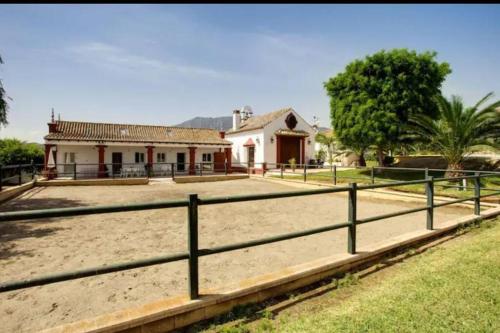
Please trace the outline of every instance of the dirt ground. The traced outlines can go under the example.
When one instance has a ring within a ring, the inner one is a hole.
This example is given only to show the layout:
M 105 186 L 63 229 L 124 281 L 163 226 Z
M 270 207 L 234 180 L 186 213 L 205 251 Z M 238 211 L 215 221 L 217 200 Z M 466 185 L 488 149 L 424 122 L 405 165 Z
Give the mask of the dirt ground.
M 187 245 L 186 207 L 145 211 L 1 223 L 0 227 L 0 283 L 60 272 L 186 251 Z M 170 296 L 185 294 L 187 290 L 187 262 L 177 262 L 20 290 L 0 294 L 1 332 L 30 332 L 150 302 Z M 341 193 L 207 206 L 199 207 L 199 244 L 203 248 L 254 239 L 336 223 L 345 222 L 347 215 L 347 194 Z M 208 183 L 179 184 L 159 183 L 154 185 L 132 186 L 41 187 L 32 189 L 21 196 L 0 206 L 0 211 L 4 211 L 141 202 L 186 198 L 188 193 L 198 193 L 201 197 L 299 190 L 296 186 L 257 179 L 247 179 Z M 282 242 L 200 258 L 200 283 L 202 289 L 227 286 L 236 281 L 346 251 L 348 232 L 344 229 Z M 378 242 L 397 235 L 425 228 L 425 212 L 421 212 L 358 226 L 358 246 L 373 242 Z M 360 218 L 416 207 L 423 204 L 358 197 L 358 214 Z M 435 227 L 447 220 L 472 212 L 467 208 L 443 207 L 435 211 Z

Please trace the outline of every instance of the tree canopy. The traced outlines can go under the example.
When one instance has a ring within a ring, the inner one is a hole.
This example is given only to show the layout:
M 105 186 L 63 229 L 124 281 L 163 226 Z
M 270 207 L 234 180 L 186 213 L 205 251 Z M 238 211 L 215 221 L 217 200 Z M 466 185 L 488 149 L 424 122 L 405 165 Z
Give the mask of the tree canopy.
M 0 78 L 0 125 L 7 125 L 8 123 L 7 118 L 8 108 L 7 97 L 4 89 L 3 86 L 2 80 Z M 0 64 L 3 64 L 3 60 L 0 55 Z
M 43 163 L 44 159 L 44 152 L 40 144 L 32 143 L 27 143 L 14 138 L 7 138 L 5 139 L 0 139 L 0 164 L 6 165 L 19 164 L 26 164 L 32 161 L 35 163 Z
M 491 98 L 493 94 L 489 93 L 473 106 L 468 108 L 464 106 L 461 98 L 457 96 L 453 96 L 448 100 L 443 97 L 438 98 L 438 117 L 434 119 L 426 115 L 422 115 L 413 116 L 410 120 L 410 125 L 408 128 L 408 135 L 413 136 L 415 141 L 427 144 L 428 147 L 441 154 L 448 161 L 448 169 L 457 170 L 463 170 L 463 160 L 466 155 L 477 150 L 498 150 L 500 147 L 498 140 L 500 136 L 500 113 L 497 109 L 500 105 L 500 99 L 488 105 L 483 105 Z M 449 172 L 448 175 L 454 176 L 455 172 Z
M 431 52 L 419 53 L 405 49 L 395 49 L 388 51 L 383 50 L 361 60 L 356 60 L 349 64 L 343 72 L 325 82 L 324 86 L 330 99 L 332 126 L 340 143 L 360 153 L 370 146 L 375 146 L 379 153 L 379 163 L 383 164 L 383 151 L 397 142 L 411 115 L 424 114 L 435 118 L 439 110 L 436 103 L 436 96 L 440 96 L 442 83 L 451 70 L 447 62 L 439 63 L 435 60 L 437 53 Z

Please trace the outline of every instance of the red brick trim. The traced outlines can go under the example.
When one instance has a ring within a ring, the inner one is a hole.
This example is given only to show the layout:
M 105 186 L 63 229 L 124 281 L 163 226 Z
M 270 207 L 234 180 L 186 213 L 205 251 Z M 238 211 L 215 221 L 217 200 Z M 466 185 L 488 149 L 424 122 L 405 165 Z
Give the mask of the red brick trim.
M 105 167 L 105 163 L 104 159 L 105 155 L 105 148 L 108 146 L 102 145 L 96 145 L 96 148 L 98 148 L 98 178 L 102 178 L 106 177 Z
M 232 172 L 232 148 L 225 148 L 225 155 L 227 162 L 227 172 L 230 173 Z
M 191 175 L 195 175 L 196 173 L 195 165 L 196 157 L 196 147 L 189 147 L 189 174 Z
M 306 164 L 305 157 L 305 137 L 302 137 L 301 140 L 301 162 L 299 163 L 303 164 Z

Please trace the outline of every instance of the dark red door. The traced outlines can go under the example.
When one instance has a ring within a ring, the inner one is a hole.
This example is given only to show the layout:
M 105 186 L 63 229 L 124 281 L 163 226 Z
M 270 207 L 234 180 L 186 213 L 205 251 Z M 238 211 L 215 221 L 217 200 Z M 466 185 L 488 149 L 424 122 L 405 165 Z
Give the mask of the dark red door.
M 300 162 L 300 137 L 292 137 L 282 136 L 280 139 L 281 152 L 280 155 L 281 161 L 278 162 L 288 164 L 290 159 L 295 158 L 296 163 L 299 164 Z
M 217 172 L 224 172 L 225 154 L 224 152 L 215 152 L 214 155 L 214 171 Z

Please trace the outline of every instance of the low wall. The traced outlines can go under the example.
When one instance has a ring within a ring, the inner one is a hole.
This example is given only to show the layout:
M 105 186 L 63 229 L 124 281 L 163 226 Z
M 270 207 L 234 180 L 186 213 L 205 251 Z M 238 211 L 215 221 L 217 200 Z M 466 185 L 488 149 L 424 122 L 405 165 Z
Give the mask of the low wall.
M 423 156 L 395 156 L 395 164 L 397 167 L 418 168 L 446 169 L 448 164 L 446 160 L 442 156 L 438 155 L 425 155 L 427 156 L 421 155 Z
M 216 175 L 194 176 L 183 176 L 175 177 L 174 180 L 177 183 L 186 183 L 205 182 L 209 182 L 229 180 L 244 179 L 249 178 L 249 176 L 245 174 L 229 174 L 227 175 Z
M 30 189 L 35 185 L 36 182 L 37 181 L 33 180 L 29 182 L 18 186 L 17 186 L 5 189 L 0 192 L 0 203 L 2 203 L 15 197 Z
M 78 180 L 64 179 L 57 180 L 59 179 L 50 180 L 38 181 L 35 186 L 80 186 L 103 185 L 146 185 L 150 182 L 147 178 L 117 178 L 115 179 L 86 179 Z
M 43 331 L 43 333 L 122 332 L 133 333 L 156 332 L 166 332 L 182 328 L 194 323 L 228 312 L 237 305 L 259 302 L 317 282 L 336 274 L 350 271 L 356 268 L 375 263 L 390 254 L 396 253 L 402 249 L 427 242 L 454 231 L 461 226 L 467 224 L 500 215 L 500 208 L 494 208 L 483 212 L 478 216 L 471 215 L 450 221 L 439 229 L 430 231 L 422 230 L 399 236 L 386 241 L 359 249 L 358 254 L 352 255 L 346 253 L 318 260 L 240 282 L 238 288 L 231 290 L 201 290 L 201 299 L 192 301 L 184 297 L 177 297 L 165 299 L 141 306 L 103 315 L 98 317 L 64 325 Z

